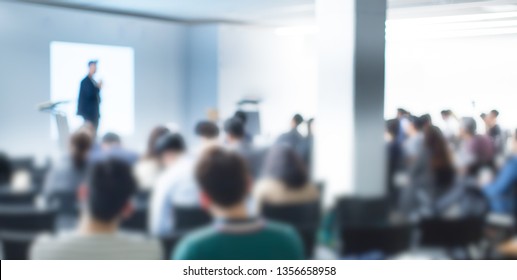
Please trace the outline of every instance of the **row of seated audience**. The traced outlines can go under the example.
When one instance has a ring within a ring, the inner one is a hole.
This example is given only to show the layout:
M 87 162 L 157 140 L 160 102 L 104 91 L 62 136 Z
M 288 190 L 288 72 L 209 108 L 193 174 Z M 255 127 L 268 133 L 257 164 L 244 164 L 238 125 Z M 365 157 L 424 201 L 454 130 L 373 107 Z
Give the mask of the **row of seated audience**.
M 175 233 L 174 208 L 178 206 L 206 208 L 214 219 L 212 225 L 187 235 L 176 248 L 174 252 L 164 252 L 177 259 L 304 259 L 304 250 L 298 234 L 289 226 L 268 221 L 261 218 L 260 211 L 263 204 L 291 204 L 313 202 L 319 200 L 319 193 L 308 172 L 305 139 L 295 129 L 304 121 L 298 114 L 293 118 L 291 131 L 279 138 L 276 144 L 268 151 L 255 148 L 245 129 L 245 119 L 237 113 L 224 123 L 225 138 L 222 145 L 219 140 L 219 128 L 215 123 L 208 121 L 199 122 L 195 128 L 200 144 L 196 149 L 188 148 L 182 135 L 161 126 L 154 129 L 149 137 L 148 150 L 142 158 L 123 147 L 120 138 L 115 134 L 109 133 L 102 137 L 100 145 L 95 142 L 94 130 L 87 123 L 70 137 L 69 154 L 54 165 L 48 175 L 43 188 L 43 195 L 49 201 L 55 193 L 63 191 L 77 192 L 81 207 L 79 221 L 74 231 L 43 235 L 35 241 L 30 251 L 30 257 L 34 259 L 162 259 L 163 253 L 157 238 L 171 236 Z M 120 231 L 120 225 L 125 217 L 130 216 L 133 208 L 132 198 L 136 191 L 150 190 L 148 236 Z

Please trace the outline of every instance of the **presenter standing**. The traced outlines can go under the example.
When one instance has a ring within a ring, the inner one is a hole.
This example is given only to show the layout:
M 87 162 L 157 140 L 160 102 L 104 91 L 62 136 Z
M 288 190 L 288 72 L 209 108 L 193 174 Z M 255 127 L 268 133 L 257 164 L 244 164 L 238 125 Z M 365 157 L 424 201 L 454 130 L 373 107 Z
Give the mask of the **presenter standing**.
M 100 112 L 100 90 L 102 86 L 102 81 L 97 83 L 93 78 L 94 74 L 96 73 L 97 67 L 97 60 L 93 60 L 88 62 L 88 66 L 89 70 L 88 74 L 81 82 L 80 86 L 80 90 L 78 100 L 77 115 L 82 116 L 85 122 L 89 123 L 97 130 L 99 124 Z

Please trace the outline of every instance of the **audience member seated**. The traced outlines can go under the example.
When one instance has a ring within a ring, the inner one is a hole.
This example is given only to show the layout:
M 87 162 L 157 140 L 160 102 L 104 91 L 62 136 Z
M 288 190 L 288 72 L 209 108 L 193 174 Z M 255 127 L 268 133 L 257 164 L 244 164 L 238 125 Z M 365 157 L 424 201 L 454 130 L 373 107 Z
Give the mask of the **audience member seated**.
M 275 205 L 284 204 L 292 204 L 314 202 L 318 200 L 319 196 L 318 188 L 310 182 L 306 166 L 298 154 L 290 147 L 280 144 L 273 147 L 268 154 L 263 171 L 263 178 L 258 182 L 253 190 L 253 194 L 258 211 L 265 204 L 271 204 Z
M 251 180 L 245 162 L 237 153 L 214 147 L 203 154 L 196 168 L 196 177 L 201 188 L 203 205 L 208 209 L 215 219 L 214 224 L 194 232 L 181 240 L 173 255 L 174 259 L 198 259 L 202 260 L 219 259 L 237 260 L 242 259 L 258 260 L 263 259 L 304 259 L 303 248 L 300 238 L 294 230 L 288 226 L 265 221 L 257 217 L 251 217 L 247 211 L 245 200 L 251 185 Z
M 199 206 L 199 191 L 194 176 L 194 162 L 186 153 L 186 145 L 182 136 L 176 133 L 169 133 L 159 138 L 156 144 L 155 150 L 159 157 L 163 166 L 164 170 L 157 181 L 156 185 L 153 189 L 151 197 L 150 214 L 150 230 L 153 235 L 158 236 L 167 236 L 173 233 L 174 229 L 174 219 L 173 206 Z
M 240 119 L 236 117 L 232 117 L 224 123 L 224 129 L 226 133 L 226 143 L 229 149 L 236 151 L 239 155 L 243 157 L 247 164 L 251 172 L 253 179 L 257 179 L 260 175 L 262 166 L 262 161 L 263 156 L 261 152 L 254 148 L 251 143 L 247 142 L 245 139 L 245 135 L 244 124 Z
M 147 149 L 144 157 L 143 157 L 135 164 L 134 171 L 140 190 L 148 190 L 155 186 L 157 178 L 158 178 L 161 171 L 161 167 L 159 159 L 159 155 L 155 151 L 155 147 L 157 139 L 165 134 L 169 133 L 169 129 L 163 126 L 156 126 L 152 131 L 149 137 L 147 145 Z
M 244 111 L 240 110 L 239 110 L 235 112 L 233 117 L 238 119 L 241 120 L 242 123 L 244 127 L 244 141 L 250 144 L 253 142 L 253 137 L 246 129 L 246 124 L 248 119 L 246 114 Z
M 211 121 L 205 120 L 206 121 L 201 121 L 197 123 L 194 131 L 199 141 L 198 146 L 194 152 L 195 155 L 198 156 L 205 150 L 214 146 L 219 145 L 219 129 L 215 123 Z
M 475 178 L 483 167 L 488 167 L 493 168 L 494 154 L 492 142 L 487 136 L 477 134 L 477 128 L 475 120 L 470 117 L 465 117 L 461 119 L 460 134 L 461 142 L 457 157 L 457 163 L 460 173 L 467 176 Z
M 136 153 L 124 148 L 122 144 L 120 136 L 112 132 L 108 132 L 103 136 L 101 144 L 101 149 L 98 151 L 93 151 L 91 154 L 91 159 L 93 162 L 110 158 L 116 158 L 121 160 L 125 162 L 130 165 L 134 165 L 138 161 L 139 157 Z
M 88 166 L 88 155 L 92 146 L 92 142 L 93 140 L 90 135 L 80 129 L 71 136 L 69 146 L 69 154 L 51 168 L 44 184 L 43 193 L 46 198 L 51 198 L 54 193 L 63 192 L 76 192 L 79 187 L 83 182 L 85 178 Z
M 31 249 L 30 255 L 32 259 L 54 259 L 58 260 L 73 259 L 160 259 L 162 255 L 160 243 L 139 235 L 119 232 L 119 223 L 124 217 L 129 215 L 131 210 L 130 199 L 137 187 L 129 166 L 118 159 L 109 159 L 99 162 L 94 165 L 89 176 L 87 186 L 81 189 L 82 197 L 85 201 L 86 205 L 81 214 L 80 222 L 76 232 L 62 233 L 56 236 L 46 235 L 38 237 Z
M 294 149 L 303 159 L 307 158 L 307 154 L 308 152 L 306 143 L 306 139 L 299 133 L 298 128 L 300 124 L 304 121 L 303 117 L 299 114 L 295 114 L 291 120 L 290 125 L 290 130 L 284 134 L 280 135 L 276 142 L 278 144 L 282 144 L 287 145 Z
M 490 200 L 492 211 L 504 214 L 512 214 L 513 209 L 511 208 L 517 207 L 517 202 L 511 192 L 517 191 L 513 188 L 517 188 L 517 129 L 514 136 L 513 153 L 497 176 L 493 182 L 484 187 L 484 192 Z
M 13 170 L 12 171 L 12 166 L 8 156 L 0 151 L 0 188 L 7 188 L 11 182 Z

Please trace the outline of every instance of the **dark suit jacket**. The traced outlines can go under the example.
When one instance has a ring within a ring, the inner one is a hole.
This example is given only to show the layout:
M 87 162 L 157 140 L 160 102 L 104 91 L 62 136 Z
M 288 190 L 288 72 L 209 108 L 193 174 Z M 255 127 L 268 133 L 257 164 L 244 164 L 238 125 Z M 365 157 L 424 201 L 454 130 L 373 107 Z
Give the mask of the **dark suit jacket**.
M 98 121 L 100 116 L 99 109 L 100 100 L 99 89 L 95 83 L 87 76 L 81 82 L 80 87 L 80 91 L 78 100 L 77 115 L 82 116 L 86 120 L 94 122 Z

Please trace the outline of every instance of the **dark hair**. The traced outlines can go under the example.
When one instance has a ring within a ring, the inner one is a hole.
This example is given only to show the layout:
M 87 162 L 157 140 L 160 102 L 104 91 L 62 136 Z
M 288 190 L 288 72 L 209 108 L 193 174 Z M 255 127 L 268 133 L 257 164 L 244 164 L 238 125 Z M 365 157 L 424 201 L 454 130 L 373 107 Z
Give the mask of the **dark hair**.
M 442 110 L 441 113 L 442 116 L 448 116 L 452 115 L 452 111 L 449 109 L 445 109 L 447 110 Z
M 176 152 L 184 152 L 186 149 L 186 145 L 183 137 L 178 133 L 168 133 L 164 135 L 163 135 L 157 139 L 155 147 L 155 153 L 159 155 L 161 155 L 165 152 L 169 151 Z
M 0 186 L 9 184 L 10 182 L 12 177 L 13 169 L 11 162 L 7 155 L 1 152 L 0 153 Z
M 471 117 L 464 117 L 461 119 L 461 123 L 466 132 L 467 132 L 472 135 L 474 135 L 476 134 L 477 126 L 476 121 Z
M 162 136 L 170 132 L 169 129 L 164 126 L 158 126 L 154 128 L 153 129 L 150 134 L 148 139 L 146 157 L 149 158 L 155 158 L 159 155 L 155 152 L 155 148 L 157 140 Z
M 137 188 L 137 184 L 135 179 L 132 174 L 130 166 L 118 159 L 111 158 L 103 161 L 98 162 L 93 166 L 88 178 L 88 208 L 93 218 L 105 222 L 113 221 L 121 212 Z
M 448 147 L 447 142 L 439 129 L 435 127 L 431 127 L 430 129 L 426 130 L 425 135 L 425 142 L 426 146 L 429 151 L 431 158 L 431 171 L 432 169 L 435 184 L 439 187 L 446 187 L 450 186 L 453 182 L 455 177 L 455 171 L 450 153 Z
M 398 135 L 399 131 L 400 124 L 398 120 L 396 119 L 391 119 L 387 121 L 386 122 L 386 129 L 389 134 L 393 137 L 395 137 Z
M 87 160 L 88 154 L 91 148 L 93 143 L 93 139 L 91 137 L 87 132 L 81 130 L 76 132 L 72 135 L 70 139 L 71 150 L 71 155 L 74 166 L 79 169 L 85 168 L 87 164 Z
M 425 126 L 427 125 L 431 125 L 432 123 L 432 119 L 430 115 L 429 114 L 425 114 L 423 115 L 419 118 L 421 123 Z
M 408 117 L 408 121 L 414 125 L 415 129 L 419 131 L 422 130 L 425 124 L 425 119 L 421 118 L 423 117 L 419 117 L 411 115 Z
M 486 115 L 485 113 L 481 113 L 480 116 L 480 117 L 483 121 L 484 119 L 485 121 Z
M 308 181 L 308 174 L 306 165 L 300 157 L 294 150 L 294 149 L 286 145 L 279 144 L 272 147 L 267 156 L 264 167 L 264 176 L 280 180 L 288 187 L 293 188 L 299 188 L 304 186 Z
M 491 110 L 490 113 L 496 117 L 500 116 L 499 115 L 499 112 L 498 111 L 494 109 L 495 110 Z
M 111 132 L 109 132 L 105 134 L 102 139 L 102 142 L 108 144 L 119 144 L 121 143 L 121 139 L 119 135 L 115 133 Z
M 408 111 L 402 108 L 398 108 L 397 111 L 398 114 L 404 115 L 408 115 L 409 113 Z
M 215 147 L 204 152 L 196 167 L 196 179 L 201 188 L 210 198 L 216 204 L 223 207 L 231 207 L 241 202 L 245 198 L 247 191 L 247 185 L 249 173 L 246 165 L 244 161 L 237 153 L 223 149 L 224 148 Z
M 307 134 L 310 136 L 312 136 L 314 132 L 313 129 L 314 118 L 309 118 L 311 119 L 307 120 Z
M 234 113 L 234 117 L 235 117 L 241 120 L 244 125 L 247 121 L 247 115 L 244 111 L 240 110 L 239 110 Z
M 91 66 L 93 64 L 97 64 L 98 61 L 96 60 L 91 60 L 88 62 L 88 66 Z
M 295 114 L 292 119 L 292 120 L 295 124 L 297 126 L 301 124 L 304 120 L 302 116 L 299 114 Z
M 215 123 L 214 122 L 205 120 L 206 121 L 202 121 L 198 122 L 195 128 L 195 134 L 202 137 L 211 138 L 209 139 L 217 138 L 219 135 L 219 129 Z
M 236 117 L 233 117 L 229 119 L 224 123 L 224 129 L 226 133 L 234 137 L 239 138 L 243 138 L 245 134 L 244 124 L 240 119 Z

